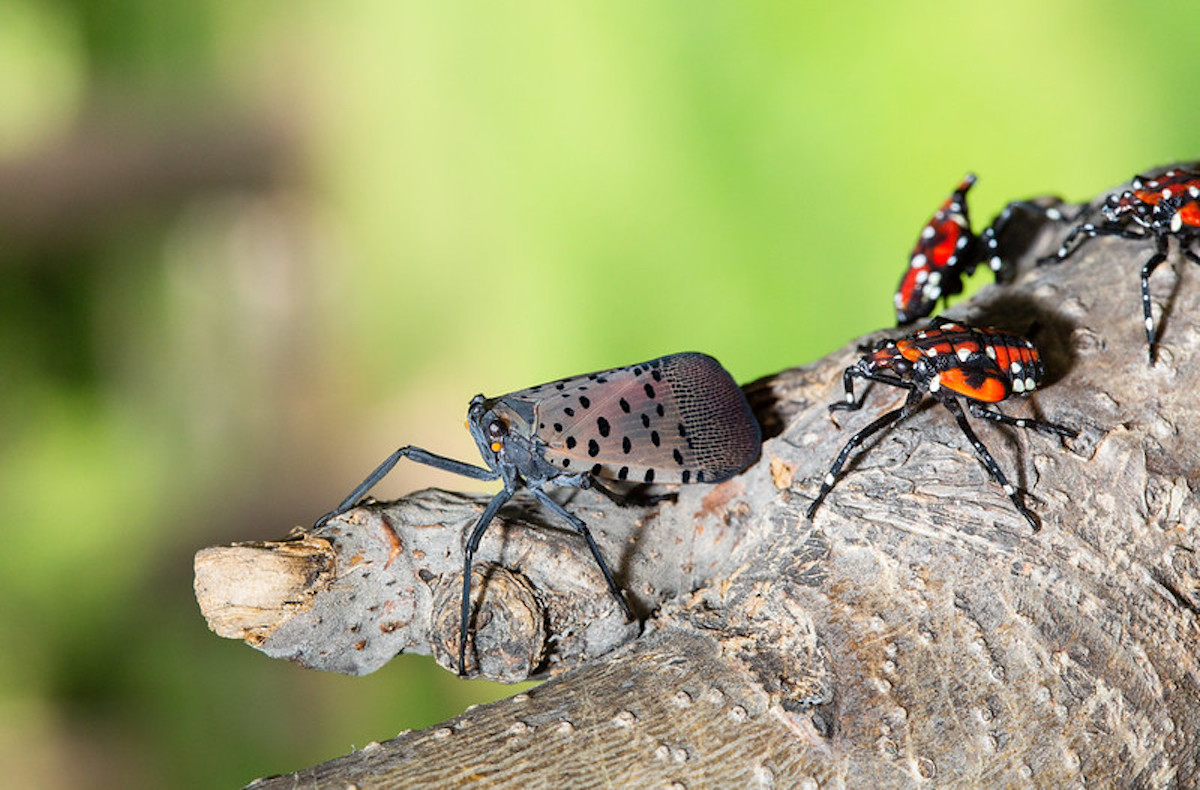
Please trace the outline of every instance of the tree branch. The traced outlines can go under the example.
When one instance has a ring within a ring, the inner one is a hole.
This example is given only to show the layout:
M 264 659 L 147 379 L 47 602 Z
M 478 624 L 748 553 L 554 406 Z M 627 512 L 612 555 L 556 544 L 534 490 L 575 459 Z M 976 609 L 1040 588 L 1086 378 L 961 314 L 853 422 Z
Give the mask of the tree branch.
M 397 786 L 478 782 L 529 787 L 647 784 L 796 786 L 806 779 L 856 786 L 903 786 L 934 777 L 947 784 L 1057 787 L 1077 782 L 1152 787 L 1194 784 L 1200 751 L 1200 563 L 1197 559 L 1200 473 L 1200 269 L 1175 256 L 1155 273 L 1151 291 L 1164 311 L 1158 364 L 1147 366 L 1137 279 L 1146 244 L 1099 238 L 1063 265 L 1034 267 L 1032 260 L 1053 250 L 1069 226 L 1052 223 L 1034 235 L 1012 286 L 989 286 L 950 313 L 971 323 L 1032 332 L 1052 379 L 1030 401 L 1002 403 L 1002 410 L 1079 427 L 1079 439 L 1065 440 L 975 420 L 978 432 L 1044 524 L 1035 534 L 985 472 L 948 413 L 929 407 L 866 442 L 812 523 L 803 515 L 831 461 L 850 434 L 896 403 L 897 394 L 873 387 L 861 413 L 829 415 L 860 339 L 822 360 L 746 386 L 769 436 L 758 464 L 721 486 L 682 486 L 674 503 L 620 509 L 592 492 L 567 492 L 647 621 L 645 633 L 624 622 L 578 537 L 548 523 L 531 499 L 519 495 L 480 547 L 475 589 L 480 674 L 506 681 L 553 676 L 530 694 L 474 709 L 438 727 L 406 735 L 258 787 L 363 783 Z M 307 666 L 352 673 L 371 672 L 400 651 L 431 653 L 447 668 L 456 661 L 462 534 L 482 509 L 484 499 L 427 490 L 395 502 L 358 508 L 297 543 L 207 549 L 196 556 L 196 594 L 214 630 Z M 295 583 L 262 587 L 283 566 Z

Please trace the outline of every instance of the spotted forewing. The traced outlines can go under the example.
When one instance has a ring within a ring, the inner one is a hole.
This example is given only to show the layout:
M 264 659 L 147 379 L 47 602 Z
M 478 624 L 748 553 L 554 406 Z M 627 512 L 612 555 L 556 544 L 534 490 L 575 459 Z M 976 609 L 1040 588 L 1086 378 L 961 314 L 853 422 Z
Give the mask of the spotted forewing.
M 680 353 L 633 365 L 556 381 L 506 395 L 501 400 L 534 403 L 533 432 L 545 446 L 545 459 L 567 472 L 588 472 L 605 479 L 671 483 L 718 482 L 737 474 L 757 458 L 761 441 L 760 429 L 741 390 L 726 370 L 714 359 L 701 353 Z

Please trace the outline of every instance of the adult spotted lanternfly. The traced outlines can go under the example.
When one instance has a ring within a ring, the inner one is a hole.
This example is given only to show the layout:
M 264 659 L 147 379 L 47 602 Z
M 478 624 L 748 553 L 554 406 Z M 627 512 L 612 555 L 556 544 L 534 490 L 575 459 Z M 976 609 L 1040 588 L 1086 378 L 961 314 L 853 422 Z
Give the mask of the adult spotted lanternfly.
M 903 406 L 886 413 L 852 436 L 837 456 L 807 514 L 810 520 L 833 486 L 852 450 L 880 429 L 911 415 L 925 394 L 932 395 L 950 411 L 989 472 L 1036 532 L 1040 526 L 969 424 L 958 398 L 965 399 L 971 415 L 1022 428 L 1028 428 L 1072 438 L 1078 433 L 1063 426 L 1022 418 L 1014 418 L 982 406 L 1003 401 L 1013 394 L 1027 395 L 1036 389 L 1044 375 L 1039 353 L 1030 341 L 998 330 L 972 327 L 938 317 L 928 327 L 897 341 L 885 341 L 861 358 L 858 363 L 844 371 L 845 401 L 830 405 L 830 410 L 858 410 L 863 404 L 855 399 L 852 380 L 856 377 L 909 390 Z
M 1011 202 L 980 235 L 974 235 L 968 214 L 967 193 L 976 182 L 976 175 L 968 173 L 925 226 L 910 255 L 908 267 L 894 296 L 894 303 L 898 324 L 902 325 L 928 316 L 940 301 L 963 291 L 963 277 L 972 274 L 984 260 L 1000 282 L 1011 278 L 1011 268 L 1004 259 L 1016 254 L 1012 230 L 1015 218 L 1034 216 L 1040 220 L 1062 220 L 1061 200 L 1051 197 Z
M 1056 262 L 1064 260 L 1080 249 L 1087 241 L 1102 234 L 1129 239 L 1154 239 L 1155 251 L 1141 268 L 1141 295 L 1150 364 L 1154 363 L 1157 341 L 1149 290 L 1149 277 L 1156 267 L 1166 260 L 1170 235 L 1177 237 L 1182 254 L 1194 263 L 1200 263 L 1200 255 L 1188 246 L 1200 239 L 1200 169 L 1170 169 L 1158 176 L 1136 176 L 1129 189 L 1108 196 L 1101 208 L 1103 222 L 1085 221 L 1073 228 L 1054 255 L 1044 258 L 1039 262 Z
M 715 359 L 700 353 L 679 353 L 635 365 L 560 380 L 494 398 L 474 397 L 470 402 L 466 424 L 486 464 L 486 469 L 410 446 L 402 447 L 386 459 L 332 511 L 315 522 L 317 527 L 352 507 L 403 458 L 478 480 L 501 480 L 504 488 L 492 498 L 472 530 L 465 545 L 459 645 L 459 675 L 466 673 L 465 654 L 469 620 L 472 559 L 490 522 L 520 486 L 527 488 L 540 503 L 582 535 L 611 592 L 629 619 L 634 617 L 585 523 L 544 492 L 544 484 L 597 489 L 620 503 L 623 497 L 603 485 L 600 480 L 632 481 L 648 483 L 716 483 L 736 475 L 756 459 L 761 445 L 760 428 L 739 386 Z

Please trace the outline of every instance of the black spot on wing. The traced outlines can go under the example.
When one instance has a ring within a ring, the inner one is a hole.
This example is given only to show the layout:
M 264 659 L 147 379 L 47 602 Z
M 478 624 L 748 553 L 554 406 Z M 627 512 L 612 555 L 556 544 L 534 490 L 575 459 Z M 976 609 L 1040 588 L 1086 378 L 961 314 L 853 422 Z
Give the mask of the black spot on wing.
M 546 443 L 545 456 L 557 466 L 569 455 L 573 468 L 588 468 L 600 478 L 648 480 L 659 482 L 717 482 L 736 474 L 758 455 L 758 426 L 736 384 L 714 359 L 701 354 L 679 354 L 633 366 L 604 371 L 602 387 L 597 373 L 563 381 L 565 387 L 558 391 L 568 398 L 528 398 L 538 409 L 538 438 Z M 591 385 L 586 395 L 580 393 L 584 385 Z M 554 433 L 539 426 L 552 425 Z M 575 441 L 568 446 L 566 433 Z

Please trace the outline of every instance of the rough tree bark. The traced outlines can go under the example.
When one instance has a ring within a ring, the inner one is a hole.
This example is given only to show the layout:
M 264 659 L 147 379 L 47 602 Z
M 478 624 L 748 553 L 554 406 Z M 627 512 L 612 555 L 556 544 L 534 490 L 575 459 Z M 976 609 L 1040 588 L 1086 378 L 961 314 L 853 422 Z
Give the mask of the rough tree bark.
M 1002 409 L 1080 427 L 1079 439 L 1068 440 L 972 421 L 1044 524 L 1035 534 L 986 473 L 947 412 L 932 406 L 867 442 L 813 521 L 803 513 L 832 459 L 851 433 L 900 401 L 903 393 L 875 385 L 862 412 L 831 414 L 825 406 L 841 398 L 841 371 L 857 357 L 858 339 L 820 361 L 747 385 L 768 435 L 758 464 L 724 485 L 680 487 L 675 502 L 619 509 L 593 492 L 560 492 L 588 523 L 644 618 L 644 630 L 624 622 L 583 545 L 522 495 L 504 510 L 477 554 L 475 594 L 481 675 L 513 682 L 538 672 L 549 681 L 531 691 L 284 777 L 259 780 L 254 787 L 467 785 L 509 786 L 854 787 L 1197 786 L 1200 757 L 1200 561 L 1197 557 L 1200 475 L 1200 270 L 1174 253 L 1151 281 L 1162 340 L 1158 364 L 1147 366 L 1137 278 L 1149 244 L 1098 238 L 1065 264 L 1035 268 L 1033 259 L 1054 249 L 1068 225 L 1051 223 L 1035 232 L 1014 284 L 986 288 L 948 313 L 977 324 L 1033 331 L 1051 378 L 1031 400 L 1002 404 Z M 456 660 L 462 536 L 482 510 L 485 498 L 426 491 L 351 511 L 322 530 L 286 542 L 209 548 L 196 555 L 196 593 L 214 631 L 308 666 L 353 674 L 373 671 L 400 651 L 431 653 L 448 669 Z

